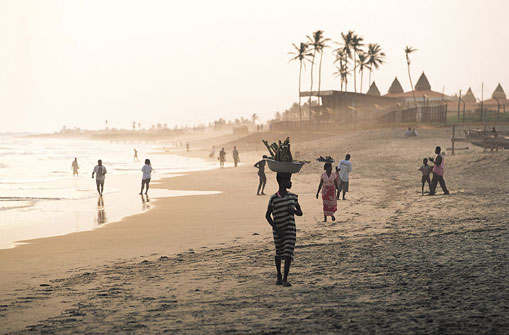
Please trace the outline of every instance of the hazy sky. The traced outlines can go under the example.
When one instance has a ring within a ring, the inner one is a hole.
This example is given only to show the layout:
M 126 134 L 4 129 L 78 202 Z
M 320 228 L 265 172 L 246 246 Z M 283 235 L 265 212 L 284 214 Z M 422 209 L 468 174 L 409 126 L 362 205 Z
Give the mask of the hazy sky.
M 403 49 L 408 44 L 419 50 L 412 55 L 412 73 L 415 79 L 425 70 L 433 90 L 451 93 L 471 86 L 477 96 L 481 95 L 481 81 L 485 83 L 484 95 L 489 97 L 499 81 L 505 89 L 509 89 L 509 30 L 506 24 L 509 2 L 501 0 L 467 1 L 442 0 L 438 1 L 337 1 L 160 1 L 64 0 L 58 1 L 0 0 L 0 131 L 55 131 L 63 126 L 102 129 L 106 118 L 113 127 L 128 128 L 134 119 L 146 128 L 157 122 L 192 125 L 222 117 L 229 119 L 258 113 L 263 120 L 290 106 L 297 98 L 298 63 L 288 63 L 292 43 L 299 43 L 317 29 L 324 30 L 327 37 L 339 42 L 341 31 L 354 30 L 369 42 L 379 42 L 387 55 L 387 62 L 373 77 L 384 95 L 394 77 L 398 76 L 405 90 L 410 90 Z M 324 57 L 322 89 L 339 89 L 339 80 L 333 77 L 332 54 L 328 49 Z M 309 71 L 304 75 L 303 90 L 309 88 Z

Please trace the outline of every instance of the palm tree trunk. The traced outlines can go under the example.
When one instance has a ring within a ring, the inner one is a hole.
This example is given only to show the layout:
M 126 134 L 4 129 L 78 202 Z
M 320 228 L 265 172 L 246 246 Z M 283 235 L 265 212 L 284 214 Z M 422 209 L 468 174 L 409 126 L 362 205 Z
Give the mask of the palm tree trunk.
M 353 55 L 354 57 L 354 61 L 353 59 L 354 65 L 354 90 L 355 94 L 357 92 L 356 89 L 356 52 L 354 51 Z
M 411 86 L 412 92 L 412 94 L 414 102 L 415 107 L 417 107 L 417 105 L 415 95 L 413 84 L 411 77 L 410 69 L 410 65 L 408 63 L 408 73 Z
M 312 97 L 313 81 L 313 76 L 314 62 L 316 54 L 316 49 L 313 54 L 311 66 L 311 76 L 310 91 L 308 103 L 309 105 L 309 120 L 311 120 L 311 101 Z
M 370 67 L 369 74 L 369 85 L 368 85 L 370 88 L 371 84 L 371 76 L 372 70 Z
M 300 60 L 299 77 L 299 116 L 300 122 L 302 122 L 302 118 L 301 103 L 301 80 L 302 64 L 302 60 Z
M 362 93 L 363 89 L 363 70 L 361 70 L 360 73 L 361 78 L 360 85 L 360 93 Z
M 320 99 L 321 99 L 320 95 L 321 85 L 321 68 L 322 64 L 323 50 L 320 53 L 319 71 L 318 86 L 318 101 L 320 105 Z

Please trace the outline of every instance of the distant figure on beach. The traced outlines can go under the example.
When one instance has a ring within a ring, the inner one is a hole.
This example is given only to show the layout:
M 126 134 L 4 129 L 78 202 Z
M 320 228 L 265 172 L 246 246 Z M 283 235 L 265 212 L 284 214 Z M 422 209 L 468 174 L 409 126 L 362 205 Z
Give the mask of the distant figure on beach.
M 417 136 L 418 135 L 416 129 L 417 128 L 413 128 L 412 131 L 412 136 Z
M 409 137 L 412 136 L 412 131 L 410 127 L 408 127 L 408 128 L 405 132 L 405 136 Z
M 346 154 L 345 159 L 340 161 L 337 167 L 339 170 L 339 180 L 337 198 L 339 201 L 340 194 L 342 190 L 342 199 L 345 200 L 345 195 L 349 190 L 349 173 L 352 172 L 352 163 L 350 162 L 350 158 L 351 158 L 350 154 Z
M 98 160 L 98 165 L 95 166 L 92 173 L 92 178 L 96 177 L 96 182 L 97 190 L 100 196 L 102 196 L 104 187 L 105 176 L 107 172 L 106 168 L 102 165 L 102 160 Z
M 332 164 L 328 162 L 324 164 L 324 168 L 325 172 L 321 176 L 320 181 L 316 195 L 317 200 L 319 196 L 320 190 L 322 190 L 322 197 L 323 207 L 324 221 L 322 222 L 327 222 L 327 216 L 331 216 L 332 221 L 335 221 L 335 217 L 334 214 L 337 210 L 337 206 L 336 189 L 338 189 L 337 178 L 336 173 L 332 172 Z
M 224 149 L 224 146 L 219 153 L 219 155 L 218 159 L 220 162 L 220 167 L 223 168 L 224 166 L 224 164 L 226 160 L 226 153 Z
M 445 161 L 443 153 L 441 153 L 441 147 L 437 146 L 435 150 L 436 155 L 437 155 L 435 159 L 430 157 L 429 160 L 434 163 L 433 170 L 433 177 L 431 183 L 430 189 L 429 196 L 435 195 L 436 188 L 438 183 L 439 183 L 445 195 L 450 194 L 446 186 L 445 181 L 443 177 L 444 171 L 444 161 Z
M 290 173 L 277 173 L 277 181 L 279 185 L 279 191 L 270 198 L 266 215 L 266 219 L 273 229 L 273 235 L 276 251 L 275 260 L 275 264 L 277 272 L 277 278 L 276 285 L 282 285 L 286 287 L 292 286 L 288 281 L 288 276 L 291 264 L 294 254 L 294 250 L 296 239 L 296 228 L 294 215 L 302 216 L 302 212 L 297 195 L 287 191 L 292 186 Z M 281 262 L 283 258 L 285 261 L 284 270 L 284 274 L 281 273 Z
M 425 158 L 423 159 L 423 163 L 422 165 L 418 170 L 422 172 L 422 176 L 421 181 L 422 184 L 421 195 L 424 195 L 424 187 L 426 182 L 428 183 L 428 187 L 429 187 L 431 192 L 431 184 L 430 175 L 432 171 L 432 167 L 428 165 L 428 160 L 429 159 Z
M 264 190 L 266 183 L 265 167 L 266 163 L 265 159 L 268 156 L 264 155 L 263 154 L 262 160 L 261 160 L 254 164 L 254 167 L 259 169 L 258 170 L 259 182 L 257 193 L 257 195 L 265 195 Z
M 137 152 L 136 148 L 134 148 L 134 154 L 133 161 L 135 162 L 139 161 L 138 154 L 138 150 Z
M 495 140 L 498 138 L 498 134 L 495 127 L 492 128 L 491 137 L 494 139 L 492 143 L 490 151 L 493 151 L 495 148 L 498 153 L 498 141 Z
M 189 146 L 190 148 L 189 142 L 186 142 L 186 151 L 189 152 Z
M 211 152 L 209 155 L 209 158 L 213 158 L 215 155 L 215 145 L 213 145 Z
M 233 151 L 232 155 L 233 153 L 234 166 L 237 167 L 238 163 L 239 161 L 240 163 L 239 153 L 235 145 Z
M 78 164 L 78 163 L 76 156 L 73 162 L 72 161 L 72 166 L 73 176 L 78 176 L 79 165 Z
M 141 190 L 139 194 L 142 195 L 143 193 L 144 188 L 146 185 L 146 189 L 145 193 L 146 195 L 148 194 L 150 179 L 151 181 L 151 174 L 153 170 L 151 166 L 151 163 L 149 159 L 145 159 L 145 164 L 142 168 L 141 171 L 143 172 L 141 186 Z

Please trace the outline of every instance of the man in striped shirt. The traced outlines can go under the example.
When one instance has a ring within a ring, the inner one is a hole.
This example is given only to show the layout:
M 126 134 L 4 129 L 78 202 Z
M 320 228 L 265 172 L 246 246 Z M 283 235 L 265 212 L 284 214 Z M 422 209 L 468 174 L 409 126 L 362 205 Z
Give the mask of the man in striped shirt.
M 296 229 L 294 215 L 301 216 L 303 215 L 298 199 L 297 195 L 287 191 L 292 186 L 290 173 L 277 173 L 277 181 L 279 185 L 279 191 L 270 198 L 266 215 L 267 222 L 272 226 L 273 231 L 273 235 L 276 251 L 275 262 L 277 273 L 277 278 L 276 285 L 282 285 L 286 287 L 292 286 L 288 281 L 288 276 L 291 264 L 294 254 L 294 250 L 296 238 Z M 285 259 L 284 276 L 281 272 L 281 260 Z

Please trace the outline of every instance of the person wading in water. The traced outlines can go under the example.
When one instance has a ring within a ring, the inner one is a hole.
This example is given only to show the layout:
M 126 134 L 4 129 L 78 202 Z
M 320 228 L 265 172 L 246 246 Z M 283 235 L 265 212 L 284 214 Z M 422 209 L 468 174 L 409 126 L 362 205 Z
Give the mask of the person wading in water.
M 450 194 L 446 186 L 445 181 L 443 177 L 444 171 L 444 157 L 441 151 L 441 147 L 437 146 L 435 150 L 436 155 L 437 155 L 435 159 L 430 157 L 429 160 L 434 163 L 433 171 L 433 175 L 430 188 L 429 196 L 435 195 L 436 188 L 438 183 L 439 183 L 445 195 Z
M 277 278 L 276 285 L 282 285 L 286 287 L 292 286 L 288 281 L 288 276 L 291 264 L 294 254 L 294 250 L 296 239 L 296 228 L 294 215 L 300 216 L 304 215 L 298 202 L 298 196 L 287 191 L 292 186 L 290 173 L 277 173 L 277 181 L 279 185 L 279 191 L 270 198 L 266 215 L 266 219 L 273 229 L 273 235 L 276 251 L 275 262 L 277 273 Z M 284 274 L 281 273 L 281 260 L 285 259 Z

